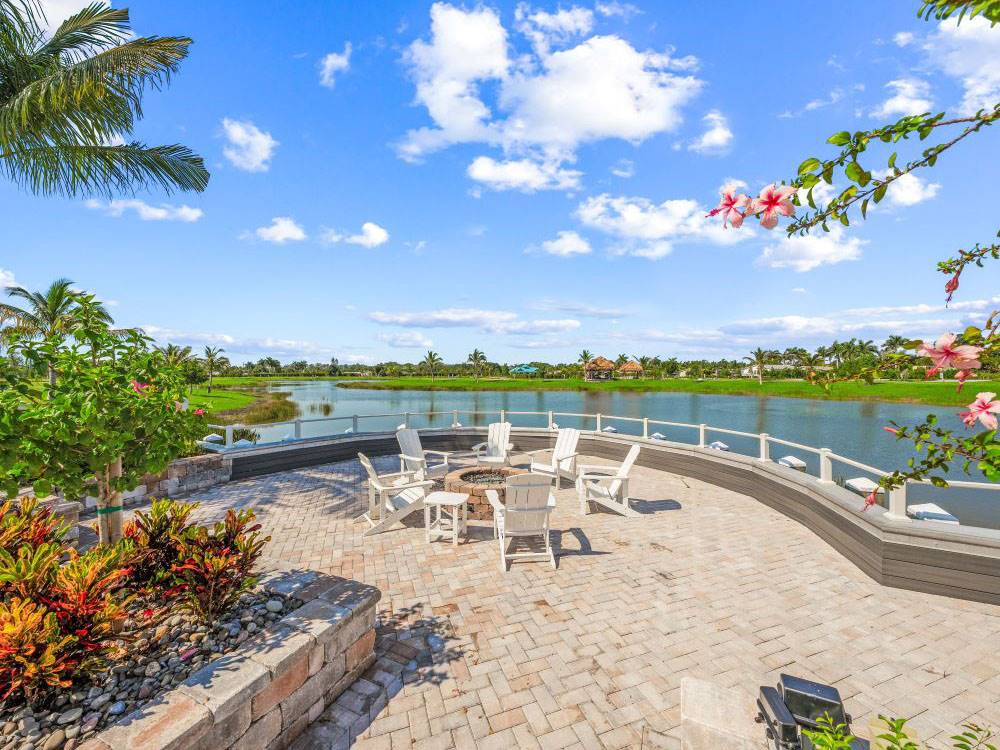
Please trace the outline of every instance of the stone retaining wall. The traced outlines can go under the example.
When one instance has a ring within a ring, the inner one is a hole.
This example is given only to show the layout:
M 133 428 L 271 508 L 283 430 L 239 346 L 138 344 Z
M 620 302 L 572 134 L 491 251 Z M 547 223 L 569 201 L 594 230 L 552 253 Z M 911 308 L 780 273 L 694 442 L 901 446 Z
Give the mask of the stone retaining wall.
M 122 494 L 122 503 L 126 506 L 140 504 L 148 498 L 176 498 L 229 481 L 231 477 L 232 461 L 222 454 L 206 454 L 179 459 L 171 463 L 168 468 L 159 474 L 147 474 L 141 484 L 131 491 Z M 96 508 L 97 497 L 87 496 L 83 501 L 88 509 Z
M 261 585 L 304 600 L 305 604 L 233 652 L 209 664 L 153 702 L 118 721 L 76 750 L 283 750 L 373 663 L 374 655 L 376 604 L 381 596 L 378 589 L 353 581 L 308 571 L 283 570 L 268 575 Z

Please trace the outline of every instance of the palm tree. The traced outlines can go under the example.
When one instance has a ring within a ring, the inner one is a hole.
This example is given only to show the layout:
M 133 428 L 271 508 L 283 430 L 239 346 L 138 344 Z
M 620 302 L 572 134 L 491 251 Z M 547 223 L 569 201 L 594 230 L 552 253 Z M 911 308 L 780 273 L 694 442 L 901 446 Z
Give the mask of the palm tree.
M 11 297 L 25 300 L 27 304 L 22 307 L 0 302 L 0 314 L 14 321 L 14 330 L 29 336 L 47 339 L 64 337 L 71 332 L 72 322 L 72 313 L 78 305 L 78 292 L 72 289 L 73 282 L 65 277 L 52 282 L 45 291 L 30 291 L 23 287 L 17 286 L 7 287 L 7 293 Z M 101 303 L 95 303 L 91 309 L 108 324 L 114 322 Z M 49 364 L 48 373 L 49 384 L 54 385 L 56 381 L 56 372 Z
M 219 356 L 226 350 L 216 347 L 205 346 L 204 351 L 204 358 L 208 376 L 208 392 L 211 394 L 214 371 L 217 366 L 225 359 Z
M 0 0 L 0 174 L 37 195 L 112 195 L 157 186 L 166 190 L 204 190 L 210 178 L 202 159 L 184 145 L 148 146 L 137 141 L 123 142 L 142 115 L 141 100 L 146 85 L 158 89 L 167 84 L 192 43 L 187 37 L 131 37 L 128 10 L 109 8 L 97 1 L 64 20 L 49 39 L 42 31 L 47 24 L 36 0 Z
M 428 351 L 421 364 L 429 370 L 431 379 L 434 379 L 436 368 L 442 364 L 443 362 L 440 356 L 436 353 L 432 351 Z
M 476 379 L 478 380 L 482 367 L 488 362 L 486 355 L 476 347 L 469 355 L 467 360 L 473 367 Z
M 581 365 L 586 366 L 593 358 L 592 354 L 589 350 L 583 349 L 578 356 L 578 361 Z
M 762 384 L 762 377 L 765 365 L 769 362 L 773 355 L 770 351 L 764 350 L 759 347 L 751 352 L 750 356 L 744 357 L 743 360 L 747 361 L 756 366 L 757 370 L 758 383 Z
M 615 362 L 616 366 L 620 367 L 629 361 L 629 356 L 621 352 L 616 358 Z
M 807 378 L 811 379 L 815 376 L 816 368 L 825 364 L 825 360 L 819 353 L 811 354 L 803 349 L 798 358 L 797 363 L 807 370 Z
M 176 367 L 193 360 L 192 347 L 190 346 L 181 347 L 172 343 L 168 343 L 165 347 L 157 346 L 153 348 L 162 355 L 167 365 Z
M 897 335 L 891 335 L 886 338 L 881 347 L 882 352 L 887 353 L 896 353 L 901 349 L 905 348 L 908 341 L 905 337 Z

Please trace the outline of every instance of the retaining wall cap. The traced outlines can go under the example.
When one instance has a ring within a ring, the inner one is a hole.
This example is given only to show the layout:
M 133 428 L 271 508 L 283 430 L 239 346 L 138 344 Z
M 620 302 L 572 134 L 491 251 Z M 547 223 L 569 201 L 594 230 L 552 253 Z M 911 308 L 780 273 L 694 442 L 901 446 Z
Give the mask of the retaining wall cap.
M 192 674 L 178 686 L 177 690 L 207 708 L 212 714 L 216 725 L 238 710 L 241 705 L 248 704 L 252 697 L 267 685 L 270 679 L 269 669 L 244 655 L 236 655 L 227 655 L 209 664 Z

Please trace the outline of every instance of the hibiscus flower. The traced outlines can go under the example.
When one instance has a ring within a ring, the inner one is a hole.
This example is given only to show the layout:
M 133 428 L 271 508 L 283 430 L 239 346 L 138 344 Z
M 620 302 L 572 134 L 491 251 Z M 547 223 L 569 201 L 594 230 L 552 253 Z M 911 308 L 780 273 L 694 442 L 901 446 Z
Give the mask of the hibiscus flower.
M 992 392 L 982 392 L 976 395 L 975 401 L 968 405 L 969 411 L 959 413 L 964 423 L 969 427 L 975 426 L 977 421 L 981 422 L 984 427 L 990 430 L 998 429 L 998 419 L 996 415 L 1000 413 L 1000 400 L 996 400 L 996 394 Z
M 751 212 L 755 214 L 760 214 L 761 225 L 770 230 L 777 225 L 779 216 L 795 216 L 795 207 L 789 198 L 797 192 L 795 188 L 788 186 L 778 186 L 771 184 L 764 188 L 758 197 L 752 201 Z
M 953 367 L 965 372 L 960 373 L 959 381 L 964 381 L 969 375 L 968 371 L 980 368 L 979 356 L 983 349 L 972 345 L 955 345 L 956 335 L 950 333 L 940 336 L 935 343 L 924 341 L 917 350 L 917 355 L 930 357 L 933 362 L 932 368 L 927 371 L 926 377 L 930 377 L 943 368 Z
M 709 212 L 708 216 L 715 216 L 721 213 L 723 218 L 723 226 L 726 227 L 730 223 L 735 229 L 741 226 L 745 216 L 745 212 L 751 203 L 750 199 L 744 194 L 736 194 L 735 191 L 729 191 L 723 190 L 721 194 L 720 204 Z

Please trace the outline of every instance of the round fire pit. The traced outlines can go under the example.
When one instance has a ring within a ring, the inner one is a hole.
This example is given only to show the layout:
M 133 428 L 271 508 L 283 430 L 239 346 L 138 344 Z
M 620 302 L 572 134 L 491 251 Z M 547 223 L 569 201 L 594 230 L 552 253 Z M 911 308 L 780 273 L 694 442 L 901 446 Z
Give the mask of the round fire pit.
M 445 491 L 469 494 L 469 518 L 480 520 L 491 520 L 493 516 L 492 509 L 486 496 L 486 490 L 496 490 L 503 503 L 507 478 L 514 475 L 528 473 L 523 469 L 504 467 L 467 467 L 450 472 L 444 479 Z

